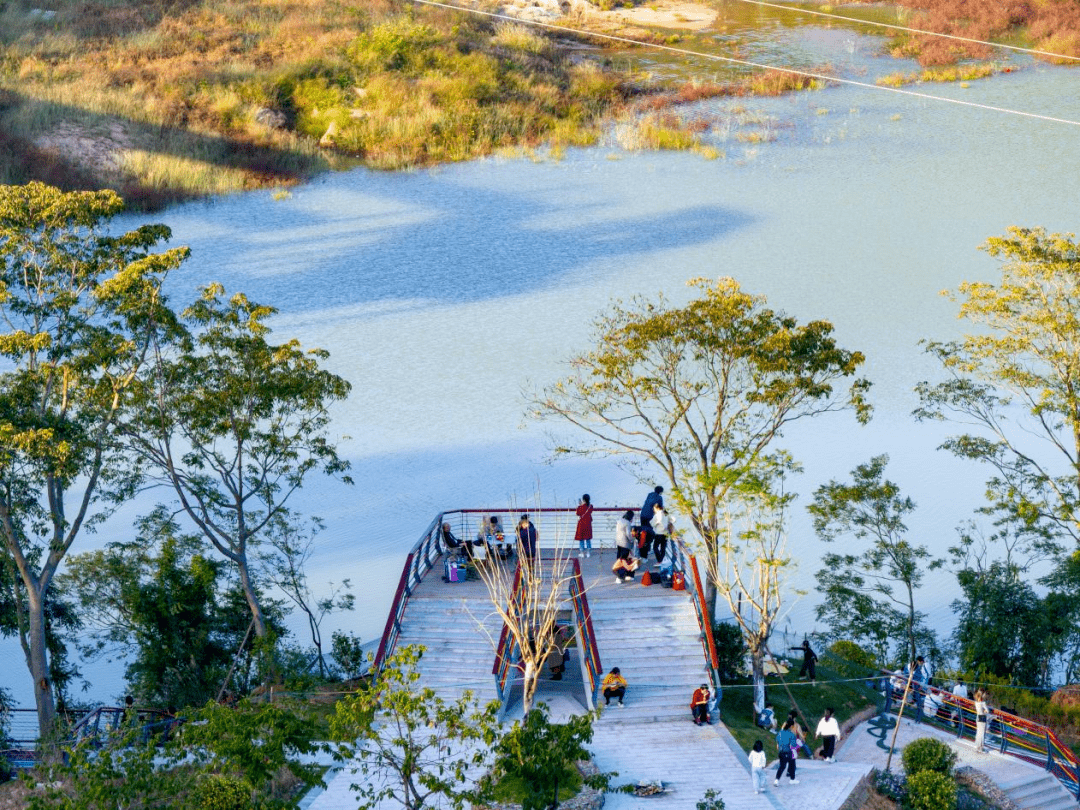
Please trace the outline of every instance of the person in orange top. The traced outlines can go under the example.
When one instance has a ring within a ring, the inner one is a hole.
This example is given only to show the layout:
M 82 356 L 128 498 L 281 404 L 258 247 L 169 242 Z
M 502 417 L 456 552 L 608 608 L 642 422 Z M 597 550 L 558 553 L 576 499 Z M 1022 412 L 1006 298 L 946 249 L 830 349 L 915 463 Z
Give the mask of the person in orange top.
M 701 687 L 695 690 L 692 697 L 691 706 L 694 721 L 696 725 L 700 725 L 707 724 L 709 720 L 708 705 L 710 698 L 710 691 L 707 684 L 702 684 Z

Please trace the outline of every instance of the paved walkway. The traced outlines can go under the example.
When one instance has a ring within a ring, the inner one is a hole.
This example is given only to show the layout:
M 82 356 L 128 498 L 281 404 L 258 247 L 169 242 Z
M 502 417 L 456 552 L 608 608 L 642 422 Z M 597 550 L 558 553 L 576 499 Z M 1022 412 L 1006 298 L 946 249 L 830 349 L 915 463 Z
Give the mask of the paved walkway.
M 728 810 L 838 810 L 860 779 L 873 768 L 884 769 L 889 755 L 894 718 L 874 718 L 858 726 L 838 747 L 835 763 L 799 759 L 797 766 L 798 785 L 782 780 L 779 788 L 772 785 L 776 763 L 775 748 L 770 735 L 763 735 L 771 767 L 765 794 L 756 794 L 751 787 L 747 757 L 723 726 L 696 727 L 690 722 L 635 722 L 631 703 L 624 710 L 608 709 L 594 727 L 593 751 L 597 765 L 604 771 L 618 771 L 617 783 L 662 780 L 672 791 L 660 796 L 644 798 L 626 794 L 607 794 L 604 810 L 693 810 L 710 787 L 718 791 Z M 976 767 L 998 784 L 1041 771 L 1034 766 L 997 753 L 977 754 L 970 740 L 959 740 L 941 730 L 903 720 L 897 735 L 891 770 L 902 771 L 902 747 L 919 737 L 934 736 L 951 746 L 958 755 L 957 765 Z M 332 778 L 327 790 L 309 801 L 310 810 L 354 810 L 359 805 L 348 786 L 358 778 L 347 770 Z M 581 709 L 579 702 L 569 697 L 550 697 L 551 716 L 557 720 Z M 397 810 L 401 805 L 384 801 L 381 810 Z

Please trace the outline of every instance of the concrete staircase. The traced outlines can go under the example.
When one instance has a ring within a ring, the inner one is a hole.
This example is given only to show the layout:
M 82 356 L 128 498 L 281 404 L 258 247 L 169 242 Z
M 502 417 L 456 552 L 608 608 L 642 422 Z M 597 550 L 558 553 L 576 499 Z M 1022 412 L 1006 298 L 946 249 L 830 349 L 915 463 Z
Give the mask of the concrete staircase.
M 494 648 L 502 629 L 502 622 L 485 600 L 469 599 L 449 595 L 410 600 L 401 624 L 397 647 L 421 643 L 426 649 L 419 663 L 420 684 L 433 689 L 445 701 L 455 700 L 469 688 L 481 705 L 497 698 L 494 677 L 491 673 L 495 655 Z
M 657 584 L 646 590 L 650 595 L 642 595 L 640 584 L 629 583 L 618 587 L 639 590 L 630 598 L 595 599 L 591 601 L 592 620 L 604 673 L 618 666 L 628 682 L 625 709 L 612 708 L 604 714 L 600 722 L 610 721 L 616 713 L 620 722 L 648 722 L 676 720 L 691 724 L 690 702 L 694 689 L 709 680 L 698 624 L 692 602 L 686 592 L 667 590 Z M 602 694 L 597 703 L 603 705 Z
M 1023 810 L 1075 810 L 1078 802 L 1051 773 L 1044 773 L 1021 777 L 1004 782 L 998 783 L 998 787 L 1006 794 L 1015 805 Z

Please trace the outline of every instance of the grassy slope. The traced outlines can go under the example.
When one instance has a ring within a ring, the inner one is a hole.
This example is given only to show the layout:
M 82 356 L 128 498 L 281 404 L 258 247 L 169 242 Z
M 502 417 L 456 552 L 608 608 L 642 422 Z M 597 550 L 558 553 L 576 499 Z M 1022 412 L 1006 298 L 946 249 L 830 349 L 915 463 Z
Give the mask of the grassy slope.
M 624 100 L 619 82 L 593 65 L 565 59 L 546 39 L 517 26 L 441 10 L 414 9 L 396 0 L 325 2 L 321 0 L 200 0 L 170 4 L 127 0 L 96 0 L 63 7 L 49 20 L 23 2 L 0 0 L 0 182 L 16 183 L 39 179 L 68 187 L 111 185 L 145 208 L 189 196 L 292 183 L 342 163 L 346 155 L 378 168 L 400 168 L 474 158 L 504 147 L 592 142 L 601 116 Z M 260 109 L 279 115 L 276 127 L 257 121 Z
M 792 695 L 802 713 L 804 726 L 809 725 L 810 736 L 808 741 L 813 748 L 820 747 L 820 742 L 812 735 L 826 708 L 833 707 L 841 726 L 854 715 L 879 703 L 879 696 L 862 682 L 847 680 L 830 668 L 819 666 L 817 670 L 817 684 L 812 685 L 794 678 L 797 668 L 785 677 L 789 684 Z M 756 739 L 762 739 L 768 748 L 772 735 L 754 725 L 752 692 L 748 681 L 725 684 L 721 707 L 722 720 L 743 749 L 749 750 Z M 778 723 L 782 723 L 793 706 L 787 692 L 776 677 L 769 676 L 766 695 L 773 705 Z

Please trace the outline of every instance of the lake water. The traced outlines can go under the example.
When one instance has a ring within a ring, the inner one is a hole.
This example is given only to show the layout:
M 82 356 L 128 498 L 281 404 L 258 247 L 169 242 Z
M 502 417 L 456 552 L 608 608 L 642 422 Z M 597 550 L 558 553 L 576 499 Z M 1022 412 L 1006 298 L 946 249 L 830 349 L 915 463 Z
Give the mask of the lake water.
M 934 450 L 946 433 L 911 420 L 914 384 L 937 373 L 917 342 L 958 335 L 954 306 L 938 294 L 963 280 L 994 279 L 998 265 L 976 246 L 1014 224 L 1075 231 L 1080 200 L 1080 128 L 871 90 L 843 86 L 777 98 L 702 101 L 696 112 L 725 122 L 712 137 L 726 157 L 711 161 L 691 153 L 630 153 L 611 143 L 566 153 L 561 160 L 500 158 L 412 173 L 351 172 L 323 177 L 276 201 L 267 191 L 182 206 L 150 219 L 171 225 L 175 244 L 190 244 L 193 258 L 169 281 L 175 303 L 213 279 L 280 309 L 275 333 L 330 350 L 329 366 L 354 384 L 352 397 L 334 412 L 340 451 L 353 462 L 354 488 L 312 478 L 295 505 L 327 522 L 308 572 L 314 586 L 349 577 L 359 598 L 356 612 L 328 618 L 323 634 L 340 627 L 372 640 L 380 633 L 405 553 L 438 510 L 517 504 L 572 505 L 583 491 L 598 504 L 638 504 L 649 488 L 608 461 L 547 462 L 547 426 L 525 421 L 522 390 L 552 382 L 565 372 L 564 359 L 590 346 L 590 321 L 616 297 L 663 294 L 685 301 L 688 278 L 728 275 L 799 319 L 830 319 L 843 346 L 864 351 L 877 416 L 865 429 L 843 414 L 819 419 L 790 432 L 785 443 L 806 468 L 794 486 L 802 494 L 791 524 L 790 546 L 800 566 L 791 587 L 812 592 L 792 601 L 785 625 L 798 632 L 814 630 L 812 582 L 823 550 L 802 510 L 814 488 L 882 452 L 891 455 L 889 474 L 920 506 L 910 525 L 912 538 L 940 552 L 955 539 L 955 526 L 980 505 L 982 472 Z M 921 85 L 922 92 L 1080 121 L 1076 71 L 1021 62 L 1024 69 L 969 85 Z M 832 28 L 803 26 L 794 42 L 835 55 L 836 69 L 863 80 L 911 66 L 873 57 L 879 40 Z M 941 572 L 924 589 L 922 605 L 943 634 L 951 629 L 955 580 Z M 24 665 L 15 645 L 4 642 L 0 682 L 31 706 Z M 123 693 L 117 665 L 87 665 L 95 701 Z M 128 534 L 131 516 L 152 504 L 150 497 L 115 520 L 110 531 L 84 539 L 81 549 Z M 741 142 L 737 134 L 757 128 L 776 136 L 770 143 Z

